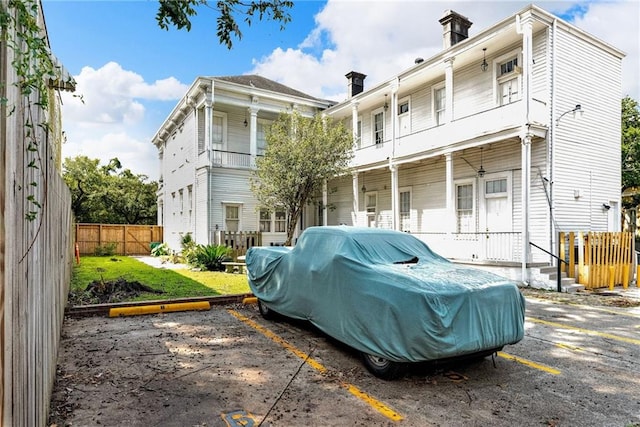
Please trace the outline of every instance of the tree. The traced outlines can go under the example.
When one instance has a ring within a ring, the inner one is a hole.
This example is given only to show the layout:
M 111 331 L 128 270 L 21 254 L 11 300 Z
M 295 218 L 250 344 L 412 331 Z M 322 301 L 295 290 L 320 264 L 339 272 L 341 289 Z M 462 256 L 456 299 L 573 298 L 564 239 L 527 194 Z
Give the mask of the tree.
M 625 199 L 624 202 L 625 207 L 634 207 L 640 204 L 640 111 L 638 102 L 627 95 L 622 101 L 622 125 L 621 148 L 622 172 L 622 192 L 629 191 L 636 194 Z
M 304 206 L 313 200 L 314 195 L 318 194 L 327 180 L 345 173 L 352 157 L 353 139 L 351 131 L 340 122 L 334 123 L 328 118 L 317 115 L 313 118 L 304 118 L 297 113 L 281 115 L 271 126 L 266 136 L 267 146 L 265 155 L 256 161 L 257 167 L 251 179 L 251 188 L 259 203 L 260 207 L 272 211 L 283 208 L 287 215 L 287 236 L 285 245 L 291 245 L 293 235 Z
M 170 24 L 179 29 L 191 30 L 191 17 L 197 15 L 196 7 L 203 6 L 216 10 L 219 14 L 216 19 L 217 25 L 217 35 L 220 43 L 231 49 L 233 44 L 232 35 L 241 40 L 242 33 L 236 20 L 236 16 L 244 16 L 244 22 L 250 27 L 255 17 L 260 21 L 266 18 L 280 23 L 280 30 L 284 29 L 285 25 L 292 20 L 288 10 L 293 7 L 293 2 L 286 0 L 217 0 L 215 6 L 211 6 L 208 0 L 159 0 L 159 6 L 156 19 L 160 28 L 168 30 Z
M 74 158 L 65 158 L 63 166 L 63 177 L 72 192 L 72 209 L 77 222 L 90 223 L 139 224 L 155 224 L 157 214 L 156 193 L 158 186 L 157 182 L 147 182 L 148 177 L 144 175 L 135 175 L 128 169 L 123 169 L 121 163 L 117 158 L 111 159 L 107 165 L 100 166 L 98 159 L 91 159 L 85 156 L 78 156 Z

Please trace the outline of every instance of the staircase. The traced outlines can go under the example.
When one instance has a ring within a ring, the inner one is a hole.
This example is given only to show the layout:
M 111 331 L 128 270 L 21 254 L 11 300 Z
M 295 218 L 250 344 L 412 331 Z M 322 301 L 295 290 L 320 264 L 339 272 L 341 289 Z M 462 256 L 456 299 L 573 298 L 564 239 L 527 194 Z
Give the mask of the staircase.
M 536 267 L 531 269 L 531 287 L 552 290 L 557 290 L 557 267 L 549 265 L 550 266 Z M 574 278 L 567 277 L 566 272 L 561 273 L 560 283 L 562 292 L 571 293 L 584 290 L 585 286 L 578 284 Z

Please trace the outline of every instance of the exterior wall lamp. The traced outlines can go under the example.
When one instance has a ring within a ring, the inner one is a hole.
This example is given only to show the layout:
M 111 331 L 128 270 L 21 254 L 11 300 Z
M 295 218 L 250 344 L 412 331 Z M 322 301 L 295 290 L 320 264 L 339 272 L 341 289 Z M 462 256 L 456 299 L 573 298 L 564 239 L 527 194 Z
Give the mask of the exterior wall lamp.
M 485 174 L 486 172 L 483 167 L 482 162 L 483 164 L 483 147 L 480 147 L 481 162 L 479 170 L 477 171 L 478 177 L 482 178 Z
M 487 48 L 483 48 L 483 60 L 481 64 L 481 69 L 483 72 L 487 71 L 488 67 L 488 64 L 486 60 L 486 52 Z
M 564 112 L 556 119 L 556 124 L 558 124 L 561 118 L 570 113 L 572 113 L 575 118 L 577 114 L 579 118 L 580 116 L 581 118 L 584 113 L 584 111 L 581 105 L 582 104 L 576 104 L 574 108 Z

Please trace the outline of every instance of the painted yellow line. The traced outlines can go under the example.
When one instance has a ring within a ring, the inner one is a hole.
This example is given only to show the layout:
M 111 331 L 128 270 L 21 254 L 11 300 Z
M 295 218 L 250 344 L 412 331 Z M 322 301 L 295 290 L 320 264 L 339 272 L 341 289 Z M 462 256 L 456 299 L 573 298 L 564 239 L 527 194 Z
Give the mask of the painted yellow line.
M 555 346 L 565 349 L 573 351 L 580 352 L 584 351 L 583 349 L 579 347 L 561 343 L 555 343 Z
M 262 326 L 234 310 L 229 309 L 228 312 L 239 320 L 255 329 L 264 335 L 282 346 L 304 361 L 314 369 L 322 373 L 326 372 L 327 368 L 304 352 L 298 349 L 268 329 Z M 353 395 L 369 405 L 384 416 L 393 421 L 401 421 L 404 417 L 383 403 L 379 401 L 352 384 L 340 381 L 340 385 Z
M 535 362 L 522 358 L 506 353 L 500 351 L 497 353 L 499 357 L 514 361 L 533 368 L 555 375 L 561 374 L 561 371 L 558 370 L 545 365 L 539 364 Z
M 636 345 L 640 345 L 640 339 L 635 339 L 607 333 L 596 331 L 578 327 L 568 325 L 560 323 L 547 321 L 545 320 L 528 317 L 526 317 L 525 320 L 534 323 L 542 324 L 548 326 L 556 327 L 556 328 L 572 330 L 586 334 L 596 336 L 628 343 Z
M 203 302 L 173 303 L 167 304 L 146 305 L 129 307 L 111 308 L 109 311 L 109 317 L 115 317 L 137 315 L 152 314 L 164 312 L 171 312 L 195 310 L 210 310 L 210 304 L 207 300 Z

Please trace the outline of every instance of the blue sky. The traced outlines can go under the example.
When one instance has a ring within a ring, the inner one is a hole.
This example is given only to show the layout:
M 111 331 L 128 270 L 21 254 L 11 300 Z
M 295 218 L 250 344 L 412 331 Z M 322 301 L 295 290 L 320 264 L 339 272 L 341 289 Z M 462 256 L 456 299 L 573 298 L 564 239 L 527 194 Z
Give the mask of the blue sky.
M 86 1 L 42 0 L 50 43 L 54 53 L 78 82 L 77 94 L 82 95 L 84 104 L 65 93 L 63 115 L 67 141 L 63 148 L 63 156 L 87 155 L 105 162 L 117 156 L 125 167 L 154 179 L 158 178 L 158 154 L 150 139 L 197 76 L 217 76 L 247 74 L 259 74 L 315 96 L 341 101 L 346 91 L 345 73 L 354 70 L 368 74 L 364 87 L 371 87 L 411 65 L 416 57 L 428 58 L 441 50 L 441 28 L 438 21 L 445 9 L 453 9 L 472 20 L 471 36 L 528 5 L 531 1 L 504 1 L 448 2 L 397 0 L 295 1 L 291 21 L 282 32 L 274 22 L 255 22 L 251 27 L 241 26 L 243 38 L 235 41 L 232 51 L 218 44 L 214 11 L 201 7 L 190 32 L 173 29 L 163 31 L 156 24 L 157 1 Z M 540 6 L 627 53 L 623 66 L 623 92 L 640 101 L 640 17 L 640 0 L 598 2 L 570 1 L 536 1 Z

